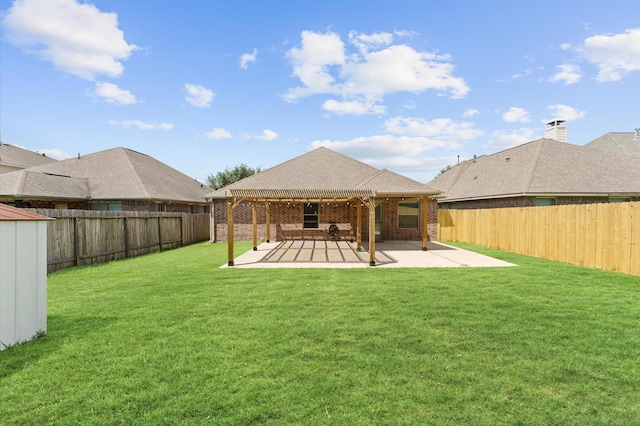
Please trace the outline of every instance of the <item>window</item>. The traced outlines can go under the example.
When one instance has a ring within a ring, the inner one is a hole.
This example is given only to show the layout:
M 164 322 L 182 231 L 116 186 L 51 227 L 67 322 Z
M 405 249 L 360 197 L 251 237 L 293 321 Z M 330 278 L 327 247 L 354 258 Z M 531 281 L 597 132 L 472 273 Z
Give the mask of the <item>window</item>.
M 550 206 L 555 204 L 555 199 L 553 198 L 535 198 L 535 206 Z
M 416 201 L 399 201 L 398 204 L 398 228 L 403 229 L 419 229 L 419 203 Z
M 123 207 L 121 202 L 115 202 L 113 203 L 93 203 L 90 205 L 90 209 L 92 210 L 109 211 L 122 211 Z
M 318 209 L 318 203 L 308 203 L 304 205 L 304 211 L 303 228 L 319 228 Z

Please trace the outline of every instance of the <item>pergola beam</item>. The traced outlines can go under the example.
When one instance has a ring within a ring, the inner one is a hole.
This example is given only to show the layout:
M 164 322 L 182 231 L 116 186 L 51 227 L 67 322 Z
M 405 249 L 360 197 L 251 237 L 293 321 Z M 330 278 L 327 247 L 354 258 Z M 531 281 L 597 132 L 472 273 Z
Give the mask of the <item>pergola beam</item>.
M 257 202 L 265 202 L 266 241 L 270 242 L 271 237 L 270 226 L 270 202 L 291 202 L 295 203 L 316 202 L 345 202 L 350 210 L 350 223 L 353 224 L 353 210 L 352 203 L 356 202 L 356 238 L 357 250 L 362 250 L 362 217 L 361 206 L 365 205 L 369 211 L 369 266 L 375 266 L 375 219 L 376 199 L 375 192 L 369 189 L 337 190 L 270 190 L 248 189 L 230 189 L 226 191 L 227 197 L 228 266 L 234 266 L 234 208 L 244 201 L 250 201 L 252 205 L 253 251 L 257 251 Z M 428 243 L 428 223 L 429 195 L 422 195 L 422 250 L 426 252 Z M 353 229 L 350 229 L 350 237 L 353 238 Z

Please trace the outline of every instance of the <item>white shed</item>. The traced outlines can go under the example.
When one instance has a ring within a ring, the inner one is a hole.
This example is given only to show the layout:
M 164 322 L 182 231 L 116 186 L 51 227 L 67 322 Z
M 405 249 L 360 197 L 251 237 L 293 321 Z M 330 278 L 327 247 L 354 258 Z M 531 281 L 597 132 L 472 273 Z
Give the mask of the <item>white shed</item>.
M 0 350 L 4 350 L 9 346 L 32 339 L 40 333 L 47 333 L 47 221 L 53 219 L 0 203 Z

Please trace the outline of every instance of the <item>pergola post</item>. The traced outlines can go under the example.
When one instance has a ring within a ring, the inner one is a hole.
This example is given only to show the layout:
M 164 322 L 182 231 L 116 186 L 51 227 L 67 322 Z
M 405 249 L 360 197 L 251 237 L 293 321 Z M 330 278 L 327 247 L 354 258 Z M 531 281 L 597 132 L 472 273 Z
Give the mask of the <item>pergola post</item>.
M 375 203 L 375 199 L 371 198 L 368 203 L 369 213 L 369 266 L 375 266 Z
M 357 202 L 356 213 L 356 222 L 357 244 L 357 250 L 360 251 L 362 250 L 362 224 L 361 207 L 362 203 L 359 199 Z
M 429 199 L 427 195 L 422 198 L 422 250 L 427 252 L 428 238 L 428 221 Z
M 233 199 L 227 199 L 227 219 L 228 229 L 227 236 L 228 242 L 228 266 L 234 266 L 234 232 L 233 203 Z
M 270 237 L 271 234 L 270 229 L 270 205 L 269 200 L 265 200 L 265 211 L 266 231 L 266 242 L 269 243 L 271 238 Z
M 252 222 L 253 228 L 252 226 L 253 240 L 253 251 L 257 251 L 257 211 L 256 200 L 252 201 Z
M 348 201 L 349 209 L 349 219 L 350 223 L 349 232 L 349 238 L 352 243 L 354 240 L 354 234 L 353 230 L 354 224 L 353 216 L 354 210 L 350 203 L 350 201 Z

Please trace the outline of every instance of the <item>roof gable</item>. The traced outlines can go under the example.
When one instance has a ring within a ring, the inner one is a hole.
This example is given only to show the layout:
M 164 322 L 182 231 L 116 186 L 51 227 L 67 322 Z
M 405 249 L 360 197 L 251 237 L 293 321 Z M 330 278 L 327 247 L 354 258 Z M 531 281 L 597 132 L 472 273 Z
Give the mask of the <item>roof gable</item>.
M 382 189 L 393 192 L 410 191 L 426 193 L 438 193 L 425 185 L 387 170 L 380 170 L 359 161 L 325 148 L 321 147 L 251 176 L 208 194 L 206 198 L 225 198 L 228 190 L 240 189 L 263 190 L 276 190 L 280 191 L 295 190 L 314 191 L 318 193 L 324 193 L 328 190 L 345 190 L 366 189 L 375 191 Z

